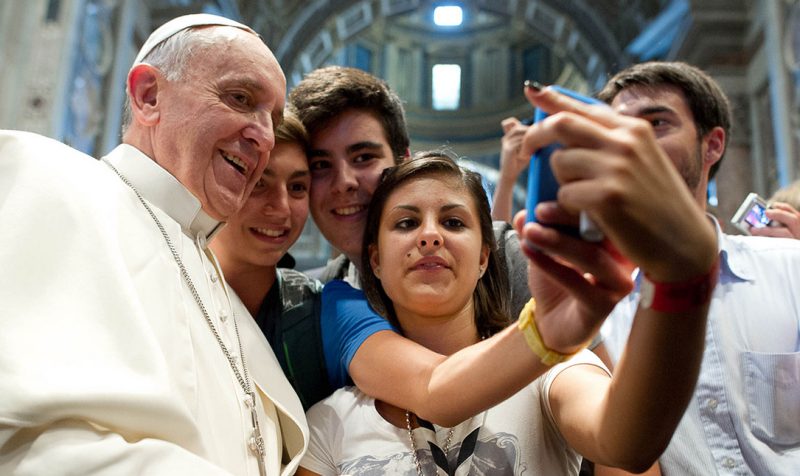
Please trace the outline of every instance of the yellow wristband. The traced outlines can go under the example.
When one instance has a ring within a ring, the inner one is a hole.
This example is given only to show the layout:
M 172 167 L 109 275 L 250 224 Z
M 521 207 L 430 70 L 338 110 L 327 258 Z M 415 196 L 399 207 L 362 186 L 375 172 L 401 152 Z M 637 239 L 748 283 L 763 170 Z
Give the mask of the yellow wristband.
M 554 351 L 546 347 L 542 339 L 535 322 L 535 301 L 532 297 L 521 311 L 518 322 L 518 326 L 524 337 L 528 345 L 535 355 L 539 357 L 542 363 L 548 366 L 554 365 L 569 359 L 578 353 L 564 354 Z

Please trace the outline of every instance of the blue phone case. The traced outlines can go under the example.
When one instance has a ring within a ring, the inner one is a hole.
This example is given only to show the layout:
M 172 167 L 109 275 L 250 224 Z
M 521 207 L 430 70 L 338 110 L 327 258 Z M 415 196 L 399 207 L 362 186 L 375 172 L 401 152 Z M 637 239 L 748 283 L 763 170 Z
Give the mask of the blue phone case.
M 529 167 L 527 196 L 526 205 L 527 211 L 526 222 L 536 222 L 534 211 L 537 204 L 544 201 L 556 201 L 559 185 L 554 176 L 550 167 L 550 157 L 553 151 L 562 146 L 558 142 L 539 149 L 532 155 Z M 560 93 L 589 104 L 605 104 L 597 99 L 585 96 L 559 86 L 551 86 Z M 536 107 L 533 119 L 534 123 L 545 119 L 549 114 Z M 569 228 L 563 230 L 575 236 L 580 236 L 579 230 L 575 228 Z

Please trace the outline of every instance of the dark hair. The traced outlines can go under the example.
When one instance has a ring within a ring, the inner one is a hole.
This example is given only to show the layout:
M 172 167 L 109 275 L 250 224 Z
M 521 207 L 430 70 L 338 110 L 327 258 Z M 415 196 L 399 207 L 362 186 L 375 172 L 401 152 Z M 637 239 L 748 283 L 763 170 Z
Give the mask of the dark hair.
M 636 86 L 653 87 L 665 85 L 675 86 L 683 92 L 693 116 L 698 133 L 698 139 L 703 139 L 714 127 L 721 127 L 725 133 L 726 148 L 730 139 L 731 111 L 728 99 L 714 79 L 698 68 L 682 62 L 646 62 L 629 67 L 613 76 L 596 96 L 609 104 L 624 89 Z M 722 161 L 722 156 L 709 170 L 709 179 L 714 177 Z
M 490 336 L 507 326 L 510 321 L 510 289 L 505 263 L 500 259 L 494 234 L 489 203 L 479 174 L 460 167 L 453 158 L 440 151 L 418 152 L 410 159 L 397 166 L 385 170 L 382 181 L 375 191 L 368 212 L 362 248 L 362 266 L 361 281 L 364 292 L 374 309 L 389 320 L 396 328 L 401 328 L 396 315 L 393 304 L 383 288 L 381 281 L 376 277 L 370 263 L 369 246 L 377 243 L 380 224 L 386 202 L 393 192 L 403 183 L 423 177 L 437 176 L 458 180 L 472 197 L 477 209 L 483 245 L 487 246 L 490 251 L 486 271 L 477 283 L 473 295 L 475 313 L 474 320 L 479 335 L 483 337 Z
M 407 154 L 410 142 L 407 130 L 404 110 L 400 99 L 388 86 L 385 81 L 359 69 L 339 66 L 330 66 L 315 70 L 307 74 L 292 90 L 289 95 L 289 102 L 310 134 L 314 134 L 326 126 L 343 112 L 350 110 L 360 110 L 371 114 L 381 122 L 389 145 L 395 157 L 395 163 L 399 163 Z

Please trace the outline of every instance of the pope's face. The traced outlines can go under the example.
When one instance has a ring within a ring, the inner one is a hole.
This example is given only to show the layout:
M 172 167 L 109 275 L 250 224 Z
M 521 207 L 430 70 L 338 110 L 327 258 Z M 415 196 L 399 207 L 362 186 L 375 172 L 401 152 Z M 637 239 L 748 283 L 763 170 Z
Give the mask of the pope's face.
M 214 41 L 189 59 L 182 79 L 162 82 L 158 95 L 159 119 L 152 131 L 153 158 L 179 180 L 201 203 L 204 211 L 217 220 L 225 220 L 241 208 L 266 167 L 274 142 L 274 127 L 282 116 L 285 92 L 285 78 L 274 56 L 259 38 L 248 32 L 232 27 L 207 28 L 207 33 Z

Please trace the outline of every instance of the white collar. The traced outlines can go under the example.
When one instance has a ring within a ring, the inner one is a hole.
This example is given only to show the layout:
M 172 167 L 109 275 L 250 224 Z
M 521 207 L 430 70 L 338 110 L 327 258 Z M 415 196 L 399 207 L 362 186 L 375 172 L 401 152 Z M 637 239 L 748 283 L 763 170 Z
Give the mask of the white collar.
M 738 258 L 740 255 L 737 251 L 740 246 L 731 240 L 729 235 L 725 234 L 722 229 L 717 218 L 710 213 L 706 212 L 706 216 L 714 228 L 717 244 L 717 252 L 720 258 L 720 275 L 731 274 L 739 279 L 749 281 L 753 279 L 751 273 L 747 271 L 746 263 L 742 263 Z M 637 267 L 632 274 L 638 289 L 641 278 L 640 268 Z
M 745 243 L 743 240 L 749 237 L 739 237 L 735 239 L 723 232 L 717 218 L 708 212 L 707 215 L 714 225 L 718 243 L 718 252 L 720 256 L 720 270 L 721 276 L 729 273 L 741 280 L 747 281 L 751 281 L 755 279 L 755 275 L 750 264 L 747 260 L 742 258 L 743 254 L 742 251 L 745 247 Z
M 149 157 L 131 145 L 121 143 L 104 158 L 118 169 L 142 195 L 148 201 L 163 211 L 180 224 L 183 232 L 193 239 L 200 238 L 207 243 L 221 229 L 224 223 L 214 219 L 202 210 L 200 201 L 172 175 Z

